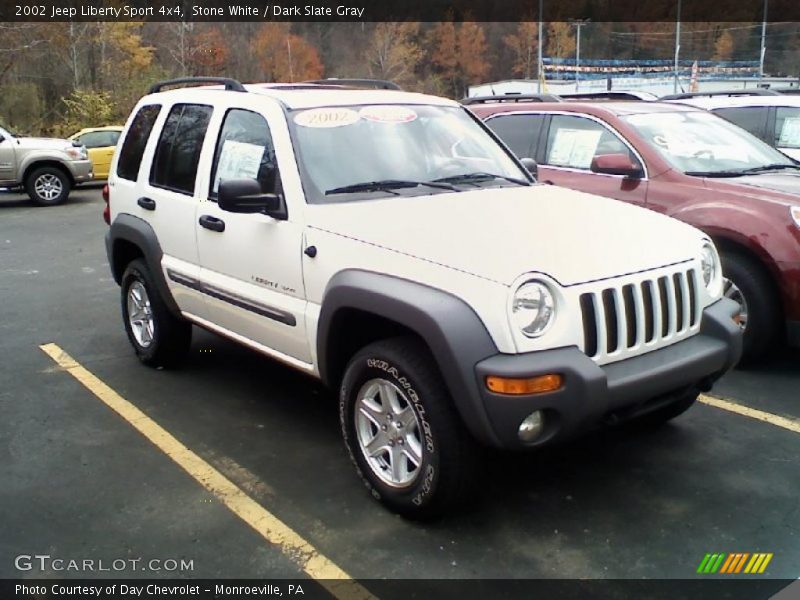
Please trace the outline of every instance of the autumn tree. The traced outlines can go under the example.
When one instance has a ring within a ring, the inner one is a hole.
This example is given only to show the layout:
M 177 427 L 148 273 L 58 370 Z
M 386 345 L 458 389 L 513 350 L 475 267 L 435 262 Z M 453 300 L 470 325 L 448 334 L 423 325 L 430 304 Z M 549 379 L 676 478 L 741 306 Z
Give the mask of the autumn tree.
M 193 34 L 190 41 L 191 50 L 187 61 L 191 75 L 206 75 L 211 76 L 224 74 L 229 54 L 229 48 L 220 30 L 216 26 L 212 26 L 207 29 Z
M 485 33 L 481 24 L 473 21 L 464 21 L 459 28 L 457 38 L 458 63 L 463 81 L 467 85 L 479 82 L 485 77 L 490 67 L 487 57 L 489 51 L 486 41 Z
M 731 59 L 734 45 L 733 38 L 730 32 L 726 30 L 722 32 L 720 36 L 717 39 L 714 45 L 714 53 L 712 59 L 720 61 L 726 61 Z
M 290 24 L 286 22 L 270 22 L 264 24 L 260 27 L 251 44 L 251 49 L 260 66 L 266 81 L 283 81 L 292 82 L 321 78 L 323 71 L 323 67 L 316 49 L 302 37 L 291 33 Z
M 409 22 L 382 22 L 377 24 L 370 40 L 366 55 L 371 76 L 396 82 L 401 85 L 406 86 L 415 82 L 415 71 L 423 56 L 423 52 L 416 40 L 419 33 L 419 23 Z
M 571 24 L 567 22 L 553 22 L 548 25 L 547 32 L 547 52 L 550 57 L 567 58 L 571 57 L 575 54 L 576 46 L 576 39 Z
M 449 82 L 455 97 L 465 95 L 467 86 L 480 80 L 487 74 L 490 65 L 487 59 L 488 50 L 484 30 L 479 23 L 467 21 L 460 23 L 458 27 L 451 21 L 445 21 L 436 25 L 431 32 L 430 37 L 432 49 L 431 61 L 443 78 Z
M 526 79 L 531 79 L 538 70 L 537 62 L 538 58 L 538 22 L 524 21 L 519 23 L 515 33 L 506 35 L 503 39 L 504 44 L 512 50 L 515 60 L 512 66 L 512 73 L 520 76 Z

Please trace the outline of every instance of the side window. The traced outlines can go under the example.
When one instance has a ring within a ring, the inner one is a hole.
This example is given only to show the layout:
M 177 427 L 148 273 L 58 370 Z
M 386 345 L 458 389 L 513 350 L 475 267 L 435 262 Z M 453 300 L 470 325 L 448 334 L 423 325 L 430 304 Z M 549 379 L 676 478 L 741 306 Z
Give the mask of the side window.
M 557 166 L 589 170 L 594 156 L 610 154 L 627 154 L 634 163 L 639 162 L 624 142 L 615 134 L 599 123 L 590 119 L 576 116 L 564 115 L 553 115 L 548 135 L 545 164 L 553 166 Z
M 778 107 L 776 113 L 776 121 L 774 141 L 774 145 L 780 148 L 791 148 L 795 149 L 800 148 L 800 107 Z
M 135 181 L 137 177 L 146 143 L 161 109 L 161 105 L 148 105 L 142 107 L 134 118 L 128 130 L 120 152 L 117 167 L 117 175 L 124 179 Z
M 253 178 L 259 181 L 263 193 L 278 193 L 279 181 L 274 146 L 266 120 L 259 114 L 244 109 L 230 109 L 224 118 L 216 148 L 209 194 L 209 199 L 216 199 L 220 181 L 228 179 Z
M 112 146 L 116 143 L 111 141 L 111 137 L 108 132 L 102 131 L 97 132 L 89 132 L 78 138 L 78 141 L 88 149 Z
M 194 193 L 195 182 L 200 154 L 213 107 L 202 105 L 177 104 L 172 107 L 162 130 L 153 161 L 150 178 L 150 183 L 155 186 L 190 195 Z
M 742 107 L 738 108 L 722 108 L 713 112 L 723 118 L 744 129 L 763 140 L 766 139 L 765 131 L 766 127 L 768 107 Z
M 486 125 L 520 158 L 535 158 L 537 151 L 537 146 L 545 115 L 524 115 L 520 114 L 495 117 L 486 121 Z

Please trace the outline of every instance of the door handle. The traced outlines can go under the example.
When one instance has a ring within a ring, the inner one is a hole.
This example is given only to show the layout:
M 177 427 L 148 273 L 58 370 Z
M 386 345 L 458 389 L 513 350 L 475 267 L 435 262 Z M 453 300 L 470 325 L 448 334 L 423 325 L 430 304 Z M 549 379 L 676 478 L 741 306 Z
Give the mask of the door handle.
M 156 209 L 156 201 L 146 197 L 142 197 L 137 200 L 137 204 L 144 209 L 152 211 Z
M 210 230 L 218 232 L 224 232 L 225 228 L 225 222 L 222 220 L 212 216 L 208 215 L 202 215 L 199 219 L 199 224 L 203 227 Z
M 553 185 L 554 184 L 552 180 L 543 180 L 542 183 L 549 185 Z

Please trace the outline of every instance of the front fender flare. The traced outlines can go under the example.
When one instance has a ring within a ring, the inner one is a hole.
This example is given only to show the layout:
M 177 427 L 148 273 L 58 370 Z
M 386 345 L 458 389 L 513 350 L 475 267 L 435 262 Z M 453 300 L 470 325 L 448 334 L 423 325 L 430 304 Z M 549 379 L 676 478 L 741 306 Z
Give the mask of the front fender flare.
M 474 367 L 479 362 L 499 352 L 482 321 L 468 304 L 454 295 L 422 284 L 391 276 L 360 270 L 346 270 L 338 273 L 328 283 L 323 299 L 318 325 L 317 352 L 319 369 L 323 382 L 332 387 L 338 383 L 330 369 L 330 356 L 335 350 L 331 327 L 335 320 L 337 312 L 343 309 L 357 309 L 395 322 L 415 332 L 430 348 L 456 407 L 470 432 L 483 443 L 494 445 L 498 443 L 484 408 Z

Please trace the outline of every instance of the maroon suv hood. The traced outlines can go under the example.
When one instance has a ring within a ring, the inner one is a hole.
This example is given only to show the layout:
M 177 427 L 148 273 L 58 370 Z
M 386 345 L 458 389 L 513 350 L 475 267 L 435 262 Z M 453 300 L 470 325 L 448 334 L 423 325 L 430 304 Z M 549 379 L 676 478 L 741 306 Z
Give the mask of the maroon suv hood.
M 769 173 L 745 176 L 728 179 L 714 178 L 706 179 L 708 186 L 730 192 L 745 194 L 752 197 L 771 201 L 789 206 L 800 204 L 800 172 L 796 173 Z

